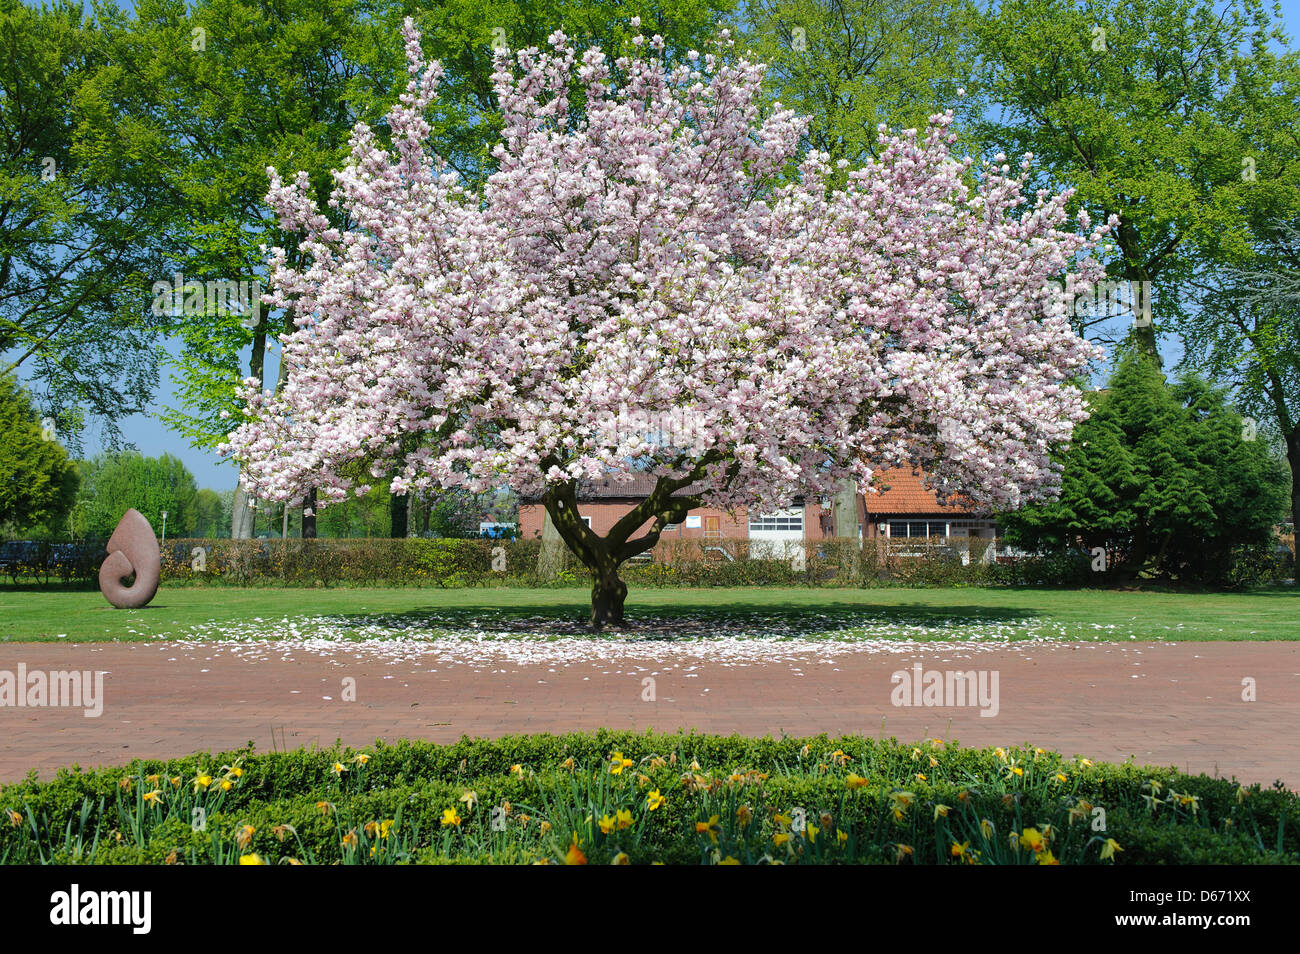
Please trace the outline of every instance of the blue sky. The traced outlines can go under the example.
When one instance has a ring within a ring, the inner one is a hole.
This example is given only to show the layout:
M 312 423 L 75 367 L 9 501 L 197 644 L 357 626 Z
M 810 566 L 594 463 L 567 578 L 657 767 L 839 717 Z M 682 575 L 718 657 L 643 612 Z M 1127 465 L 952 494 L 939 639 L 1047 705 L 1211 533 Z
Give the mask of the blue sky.
M 233 488 L 238 476 L 234 466 L 224 462 L 213 453 L 190 447 L 184 438 L 170 431 L 154 415 L 136 415 L 120 423 L 125 440 L 144 454 L 152 456 L 168 453 L 180 458 L 194 474 L 199 485 L 219 490 Z M 157 408 L 176 405 L 170 367 L 164 366 L 160 371 L 160 385 L 155 404 Z M 1300 26 L 1300 0 L 1282 0 L 1279 5 L 1289 33 L 1294 37 Z M 266 381 L 274 381 L 278 372 L 279 354 L 277 346 L 268 345 L 266 364 Z M 1164 343 L 1163 350 L 1167 365 L 1172 366 L 1181 356 L 1181 345 L 1170 337 Z M 102 434 L 93 424 L 86 435 L 86 453 L 92 454 L 102 449 Z M 169 352 L 175 354 L 175 343 L 169 345 Z

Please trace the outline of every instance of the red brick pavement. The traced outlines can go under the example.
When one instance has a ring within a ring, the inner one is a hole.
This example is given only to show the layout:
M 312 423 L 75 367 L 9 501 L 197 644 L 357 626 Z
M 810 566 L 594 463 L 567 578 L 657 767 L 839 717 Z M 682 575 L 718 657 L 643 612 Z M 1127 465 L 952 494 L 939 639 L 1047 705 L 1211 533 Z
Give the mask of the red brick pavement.
M 295 660 L 247 660 L 164 643 L 66 645 L 12 644 L 0 646 L 0 670 L 105 669 L 103 715 L 86 719 L 81 709 L 0 707 L 0 782 L 18 779 L 34 768 L 45 778 L 61 765 L 119 765 L 138 757 L 178 756 L 197 750 L 221 751 L 252 741 L 259 750 L 343 741 L 355 746 L 403 737 L 448 741 L 461 737 L 610 728 L 674 730 L 687 727 L 715 733 L 892 735 L 908 741 L 935 735 L 976 747 L 1027 742 L 1097 760 L 1136 761 L 1269 783 L 1281 777 L 1293 789 L 1300 779 L 1300 645 L 1288 642 L 1159 644 L 1062 644 L 955 655 L 952 650 L 896 654 L 864 654 L 737 667 L 693 660 L 674 669 L 652 660 L 517 667 L 493 673 L 459 665 L 428 672 L 419 662 L 397 664 L 338 655 L 333 660 L 297 652 Z M 992 719 L 972 708 L 903 708 L 890 705 L 890 674 L 920 661 L 926 669 L 985 669 L 999 672 L 1000 712 Z M 639 664 L 658 670 L 655 702 L 644 701 Z M 342 702 L 343 676 L 355 677 L 357 702 Z M 1244 677 L 1257 680 L 1257 702 L 1242 701 Z

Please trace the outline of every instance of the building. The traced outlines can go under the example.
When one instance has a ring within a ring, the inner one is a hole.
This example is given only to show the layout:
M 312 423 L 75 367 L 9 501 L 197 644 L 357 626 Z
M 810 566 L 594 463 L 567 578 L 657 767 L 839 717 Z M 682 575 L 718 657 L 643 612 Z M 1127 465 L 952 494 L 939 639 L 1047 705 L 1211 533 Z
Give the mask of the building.
M 691 511 L 682 523 L 668 525 L 661 534 L 661 540 L 745 539 L 774 545 L 795 542 L 809 542 L 852 534 L 861 539 L 904 538 L 988 537 L 991 544 L 996 532 L 993 519 L 979 516 L 960 506 L 941 506 L 933 493 L 924 487 L 922 475 L 906 470 L 893 470 L 880 474 L 880 483 L 889 487 L 879 493 L 852 493 L 852 512 L 846 494 L 833 498 L 797 497 L 788 508 L 770 513 L 729 512 L 705 506 Z M 604 536 L 613 525 L 650 493 L 656 480 L 649 476 L 636 476 L 622 483 L 610 479 L 582 484 L 577 500 L 581 516 L 598 535 Z M 546 517 L 544 507 L 535 499 L 520 502 L 520 534 L 524 539 L 541 536 Z M 750 547 L 750 555 L 758 555 L 763 549 Z M 633 536 L 649 530 L 650 521 Z

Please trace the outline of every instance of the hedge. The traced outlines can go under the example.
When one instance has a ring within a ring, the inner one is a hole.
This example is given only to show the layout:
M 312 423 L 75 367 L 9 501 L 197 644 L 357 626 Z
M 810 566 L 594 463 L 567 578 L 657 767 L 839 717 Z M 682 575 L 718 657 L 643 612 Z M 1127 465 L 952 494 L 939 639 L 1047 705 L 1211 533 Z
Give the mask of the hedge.
M 565 548 L 557 546 L 551 575 L 539 571 L 542 540 L 378 538 L 291 540 L 170 539 L 162 548 L 163 579 L 168 585 L 367 586 L 510 586 L 589 585 L 589 574 Z M 755 546 L 772 546 L 744 539 L 661 541 L 647 556 L 623 565 L 623 577 L 630 586 L 751 586 L 774 585 L 848 586 L 899 585 L 1065 586 L 1098 584 L 1089 555 L 1074 550 L 1013 557 L 1001 555 L 993 562 L 982 562 L 978 555 L 990 540 L 974 541 L 963 564 L 961 541 L 937 543 L 870 540 L 863 542 L 841 538 L 784 546 L 784 553 L 769 549 L 755 553 Z M 0 570 L 15 581 L 61 581 L 93 586 L 104 554 L 102 541 L 82 544 L 25 544 L 32 558 L 6 563 L 0 556 Z M 1278 581 L 1286 570 L 1265 551 L 1242 552 L 1227 577 L 1235 587 Z
M 30 779 L 0 788 L 0 863 L 611 863 L 1147 864 L 1300 862 L 1300 798 L 1278 784 L 1270 788 L 1161 768 L 1103 764 L 1033 748 L 971 749 L 937 739 L 911 744 L 860 737 L 756 738 L 601 731 L 561 736 L 538 735 L 440 745 L 424 741 L 256 754 L 250 750 L 154 761 L 88 772 L 64 770 L 47 782 Z

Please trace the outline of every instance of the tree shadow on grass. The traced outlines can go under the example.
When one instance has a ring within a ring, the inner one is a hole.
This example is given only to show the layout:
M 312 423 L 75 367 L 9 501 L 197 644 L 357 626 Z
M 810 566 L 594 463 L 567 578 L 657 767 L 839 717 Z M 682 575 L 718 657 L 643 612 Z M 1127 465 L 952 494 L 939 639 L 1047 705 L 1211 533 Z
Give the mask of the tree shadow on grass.
M 723 603 L 660 605 L 629 604 L 627 624 L 594 633 L 589 624 L 590 607 L 582 597 L 563 603 L 552 599 L 518 603 L 507 607 L 485 600 L 476 600 L 468 592 L 466 602 L 455 607 L 430 606 L 389 613 L 329 614 L 329 618 L 361 631 L 373 627 L 411 635 L 440 632 L 509 636 L 572 637 L 581 635 L 650 640 L 722 637 L 778 637 L 869 638 L 873 636 L 921 639 L 940 639 L 972 634 L 994 634 L 1001 628 L 1022 628 L 1041 618 L 1041 612 L 1029 608 L 968 605 L 937 606 L 918 603 L 874 605 L 828 599 L 814 607 L 753 604 L 742 599 Z

